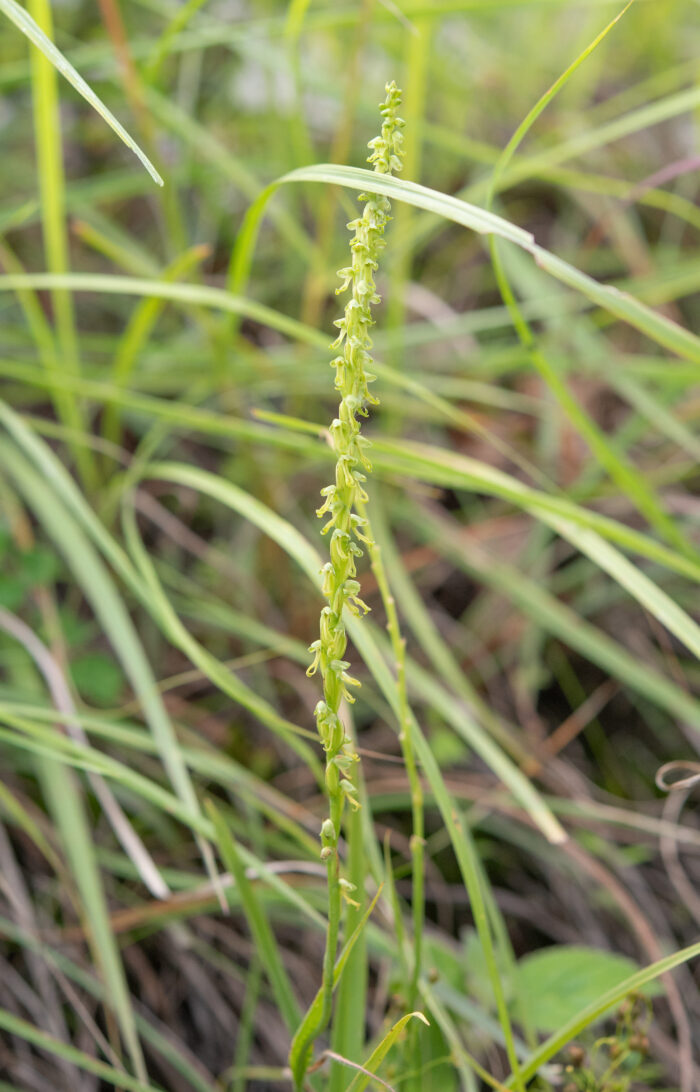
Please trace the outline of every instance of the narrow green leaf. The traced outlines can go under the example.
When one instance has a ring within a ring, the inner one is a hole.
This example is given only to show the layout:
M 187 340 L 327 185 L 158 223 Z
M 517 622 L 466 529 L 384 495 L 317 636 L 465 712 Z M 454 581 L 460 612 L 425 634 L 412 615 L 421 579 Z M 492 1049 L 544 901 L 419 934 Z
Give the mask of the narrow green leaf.
M 0 1008 L 0 1028 L 11 1034 L 23 1039 L 52 1056 L 63 1058 L 86 1071 L 95 1075 L 111 1085 L 126 1092 L 162 1092 L 160 1087 L 132 1077 L 103 1062 L 99 1061 L 70 1045 L 63 1043 L 24 1020 L 5 1010 Z
M 580 292 L 594 303 L 685 359 L 700 363 L 700 339 L 696 336 L 626 293 L 602 284 L 536 244 L 532 236 L 499 216 L 460 199 L 398 178 L 377 175 L 370 170 L 326 164 L 297 169 L 279 179 L 264 191 L 249 210 L 238 237 L 228 285 L 233 293 L 240 293 L 246 286 L 258 231 L 267 203 L 283 183 L 315 181 L 341 185 L 357 190 L 379 193 L 429 211 L 478 233 L 501 237 L 530 253 L 539 266 L 555 278 Z
M 293 1073 L 297 1071 L 302 1055 L 301 1047 L 306 1043 L 308 1030 L 318 1026 L 323 1006 L 323 995 L 320 988 L 295 1033 L 290 1050 L 289 1061 Z M 382 891 L 380 887 L 369 905 L 359 920 L 350 936 L 343 946 L 334 966 L 333 989 L 338 986 L 351 955 L 363 933 Z
M 66 58 L 21 5 L 14 0 L 0 0 L 0 9 L 68 81 L 107 123 L 138 158 L 156 183 L 162 187 L 163 180 L 149 159 L 107 107 Z
M 135 627 L 125 606 L 100 558 L 60 497 L 19 453 L 3 442 L 4 464 L 60 551 L 86 596 L 118 656 L 140 702 L 157 744 L 161 761 L 180 799 L 194 813 L 200 812 L 197 797 L 180 751 L 180 746 L 160 695 Z M 61 466 L 56 468 L 54 455 L 39 445 L 38 454 L 44 457 L 44 465 L 57 472 L 58 481 L 69 488 L 70 495 L 79 498 L 78 510 L 88 510 L 91 527 L 96 519 Z M 215 877 L 211 859 L 211 852 L 206 843 L 200 841 L 200 850 L 211 876 Z
M 252 884 L 248 879 L 238 851 L 236 841 L 220 812 L 210 799 L 204 805 L 214 825 L 218 847 L 223 861 L 227 869 L 234 878 L 250 930 L 255 944 L 256 952 L 262 962 L 271 985 L 278 1008 L 289 1030 L 293 1030 L 299 1023 L 299 1011 L 294 993 L 268 919 L 261 907 Z
M 348 1092 L 363 1092 L 371 1078 L 369 1074 L 375 1073 L 409 1021 L 416 1017 L 429 1027 L 429 1022 L 421 1012 L 416 1011 L 407 1014 L 395 1023 L 387 1033 L 363 1065 L 363 1069 L 367 1071 L 366 1073 L 358 1073 L 349 1087 Z
M 316 587 L 320 586 L 321 559 L 318 553 L 294 527 L 244 491 L 209 472 L 174 463 L 157 463 L 150 466 L 148 473 L 152 476 L 190 486 L 239 512 L 258 526 L 294 558 Z M 449 719 L 456 717 L 460 728 L 467 736 L 471 745 L 510 789 L 550 840 L 555 842 L 563 840 L 565 836 L 561 827 L 530 782 L 492 739 L 461 709 L 456 708 L 452 699 L 437 687 L 434 692 L 434 700 L 439 701 Z M 361 649 L 358 636 L 366 630 L 351 614 L 346 620 L 356 646 Z M 366 664 L 372 670 L 376 649 L 370 653 L 362 653 Z M 389 685 L 389 692 L 393 694 L 395 688 L 392 681 Z

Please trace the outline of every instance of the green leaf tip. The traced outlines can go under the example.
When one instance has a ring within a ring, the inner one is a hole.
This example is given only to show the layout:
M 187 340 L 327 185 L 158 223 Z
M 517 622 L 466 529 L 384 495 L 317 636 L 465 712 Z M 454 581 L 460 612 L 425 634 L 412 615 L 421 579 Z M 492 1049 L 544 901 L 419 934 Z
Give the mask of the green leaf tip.
M 138 158 L 156 184 L 162 187 L 165 182 L 149 158 L 93 90 L 25 9 L 14 0 L 0 0 L 0 9 L 44 56 L 96 111 Z

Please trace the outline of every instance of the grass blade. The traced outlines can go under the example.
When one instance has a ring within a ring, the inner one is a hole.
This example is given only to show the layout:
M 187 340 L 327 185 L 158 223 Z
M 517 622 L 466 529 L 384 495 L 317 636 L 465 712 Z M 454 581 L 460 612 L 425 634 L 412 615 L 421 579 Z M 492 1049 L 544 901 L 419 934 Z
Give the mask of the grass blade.
M 429 1027 L 429 1022 L 421 1012 L 416 1011 L 407 1014 L 393 1025 L 366 1061 L 362 1068 L 364 1072 L 358 1073 L 349 1087 L 348 1092 L 363 1092 L 371 1078 L 371 1074 L 375 1073 L 409 1021 L 416 1017 Z
M 0 9 L 20 30 L 45 57 L 57 71 L 61 73 L 78 92 L 98 113 L 138 158 L 156 183 L 162 187 L 163 180 L 149 159 L 111 112 L 31 16 L 16 0 L 0 0 Z
M 256 952 L 264 966 L 280 1012 L 289 1030 L 295 1029 L 299 1022 L 299 1012 L 295 996 L 269 922 L 259 903 L 254 888 L 248 879 L 238 851 L 236 841 L 221 813 L 210 800 L 206 802 L 206 809 L 214 825 L 216 839 L 222 860 L 234 879 L 255 945 Z
M 87 1072 L 93 1074 L 110 1085 L 128 1092 L 163 1092 L 159 1088 L 143 1080 L 134 1078 L 125 1073 L 116 1070 L 111 1066 L 97 1060 L 75 1048 L 58 1040 L 4 1009 L 0 1009 L 0 1028 L 29 1042 L 51 1055 L 65 1059 Z

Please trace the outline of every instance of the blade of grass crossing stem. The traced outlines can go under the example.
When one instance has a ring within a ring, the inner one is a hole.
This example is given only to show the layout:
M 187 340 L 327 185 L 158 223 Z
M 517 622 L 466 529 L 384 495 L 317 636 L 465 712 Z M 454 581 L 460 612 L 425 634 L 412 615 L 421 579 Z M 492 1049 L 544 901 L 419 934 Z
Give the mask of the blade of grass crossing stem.
M 178 796 L 189 809 L 199 814 L 200 810 L 195 792 L 175 734 L 131 618 L 108 573 L 96 552 L 55 492 L 17 452 L 7 445 L 2 444 L 4 465 L 12 476 L 27 502 L 64 558 L 86 596 L 111 643 L 138 698 L 157 745 L 162 763 Z M 212 882 L 217 882 L 210 846 L 200 838 L 199 845 Z
M 347 1092 L 363 1092 L 370 1080 L 372 1074 L 376 1073 L 388 1053 L 396 1042 L 408 1023 L 415 1018 L 421 1021 L 428 1027 L 430 1023 L 421 1012 L 416 1011 L 407 1014 L 395 1023 L 362 1066 L 364 1072 L 358 1073 L 350 1085 Z
M 83 803 L 82 785 L 76 775 L 61 763 L 45 757 L 37 757 L 37 767 L 43 794 L 61 837 L 65 852 L 83 907 L 83 923 L 91 942 L 93 956 L 103 975 L 109 1007 L 113 1009 L 125 1044 L 137 1075 L 142 1082 L 147 1079 L 145 1064 L 136 1028 L 134 1013 L 118 944 L 111 928 L 106 898 L 97 862 L 91 829 Z
M 73 1046 L 63 1043 L 29 1023 L 4 1009 L 0 1009 L 0 1028 L 7 1032 L 20 1038 L 52 1056 L 62 1058 L 89 1073 L 93 1074 L 110 1085 L 128 1092 L 163 1092 L 160 1088 L 147 1082 L 146 1078 L 136 1079 L 94 1058 Z
M 172 462 L 156 462 L 147 467 L 147 476 L 187 486 L 225 505 L 255 525 L 280 546 L 282 550 L 294 559 L 317 587 L 320 583 L 318 578 L 322 563 L 320 554 L 296 528 L 250 494 L 215 474 L 184 464 Z
M 244 294 L 250 274 L 258 233 L 270 199 L 283 184 L 294 182 L 316 182 L 345 185 L 362 192 L 379 193 L 397 200 L 406 200 L 420 208 L 442 215 L 449 211 L 447 218 L 479 232 L 498 231 L 522 245 L 535 243 L 531 235 L 495 216 L 486 216 L 481 209 L 424 187 L 388 176 L 380 176 L 369 170 L 330 164 L 322 164 L 298 169 L 282 177 L 263 190 L 248 210 L 242 224 L 232 253 L 228 278 L 228 290 L 235 295 Z
M 45 15 L 49 6 L 47 0 L 30 0 L 30 13 L 14 0 L 0 0 L 0 10 L 11 20 L 39 51 L 46 63 L 63 75 L 85 100 L 89 103 L 139 159 L 153 179 L 161 187 L 164 182 L 151 162 L 114 116 L 51 40 L 52 20 Z
M 290 1031 L 295 1029 L 299 1022 L 299 1012 L 295 996 L 280 953 L 267 917 L 260 904 L 252 884 L 248 879 L 236 846 L 236 842 L 221 813 L 210 800 L 204 805 L 214 825 L 218 848 L 223 862 L 235 881 L 249 928 L 254 941 L 257 955 L 263 964 L 280 1013 Z
M 684 556 L 634 529 L 561 497 L 544 494 L 485 464 L 445 449 L 409 442 L 395 442 L 377 439 L 373 443 L 374 461 L 377 466 L 436 485 L 486 493 L 508 501 L 545 522 L 549 515 L 561 517 L 579 526 L 587 527 L 628 550 L 677 572 L 696 582 L 700 581 L 700 566 L 696 560 Z
M 581 1011 L 550 1037 L 536 1050 L 522 1067 L 521 1076 L 524 1080 L 529 1080 L 537 1074 L 538 1069 L 558 1053 L 563 1047 L 627 996 L 638 991 L 650 982 L 684 963 L 696 958 L 700 957 L 700 941 L 660 960 L 635 973 L 619 985 L 608 991 Z M 509 1088 L 514 1087 L 514 1077 L 506 1083 Z
M 374 440 L 376 468 L 415 477 L 441 486 L 476 490 L 505 499 L 546 522 L 548 514 L 561 516 L 579 526 L 593 528 L 604 538 L 618 543 L 628 550 L 677 572 L 696 582 L 700 582 L 700 566 L 634 529 L 563 498 L 539 493 L 506 474 L 480 462 L 444 449 L 411 443 Z M 263 441 L 266 437 L 265 432 L 251 432 L 251 426 L 233 419 L 203 414 L 200 427 L 206 432 L 231 432 Z M 290 432 L 286 438 L 277 433 L 271 433 L 282 446 L 290 446 L 304 455 L 325 454 L 325 447 L 320 449 L 312 442 L 305 443 Z M 124 404 L 138 408 L 143 404 L 144 412 L 167 412 L 170 404 L 146 397 L 142 399 L 125 399 Z M 289 418 L 291 427 L 299 426 L 305 433 L 321 433 L 321 427 Z M 192 409 L 181 421 L 197 424 L 200 419 Z M 98 385 L 95 393 L 100 393 L 103 388 Z
M 265 780 L 252 774 L 244 767 L 214 749 L 205 750 L 200 746 L 196 748 L 182 747 L 182 753 L 189 768 L 205 778 L 217 780 L 222 786 L 229 787 L 247 802 L 253 802 L 265 818 L 297 844 L 305 855 L 314 854 L 317 848 L 317 839 L 303 827 L 299 826 L 288 813 L 286 798 L 268 785 Z M 148 731 L 122 721 L 117 723 L 108 718 L 77 714 L 72 718 L 90 734 L 140 753 L 157 754 L 156 744 Z M 31 705 L 3 700 L 0 716 L 21 716 L 37 723 L 55 723 L 56 713 L 54 707 Z M 21 810 L 9 812 L 33 840 L 40 835 L 35 825 L 29 825 L 29 816 Z M 5 794 L 0 781 L 0 809 L 10 809 L 11 803 L 17 809 L 17 801 Z M 180 814 L 186 814 L 192 818 L 192 814 L 176 802 Z M 48 842 L 41 840 L 42 853 L 48 848 Z M 284 654 L 285 645 L 278 645 L 280 654 Z M 305 654 L 298 662 L 308 663 Z M 305 646 L 300 642 L 298 647 L 305 652 Z M 166 808 L 173 814 L 172 807 Z M 56 859 L 48 857 L 55 864 Z
M 320 587 L 320 555 L 294 527 L 247 493 L 211 473 L 175 463 L 157 463 L 151 465 L 148 472 L 151 476 L 190 486 L 239 512 L 262 529 L 286 552 L 294 558 L 316 587 Z M 560 841 L 564 836 L 562 829 L 531 783 L 480 727 L 470 719 L 468 731 L 470 744 L 509 788 L 546 836 L 553 841 Z M 356 644 L 355 634 L 364 630 L 351 615 L 347 620 Z M 395 696 L 396 684 L 391 680 L 388 691 Z M 460 709 L 459 714 L 460 723 L 464 722 L 466 714 Z M 445 696 L 445 709 L 450 707 L 450 699 Z M 370 660 L 365 656 L 365 661 L 372 671 Z
M 594 303 L 684 359 L 700 364 L 700 338 L 626 293 L 604 285 L 537 245 L 531 235 L 499 216 L 455 197 L 404 180 L 362 169 L 329 164 L 322 164 L 311 167 L 300 168 L 279 179 L 264 191 L 249 209 L 237 238 L 229 273 L 229 291 L 239 293 L 245 289 L 254 251 L 257 234 L 267 203 L 281 185 L 294 182 L 314 182 L 342 185 L 355 190 L 380 193 L 395 201 L 404 201 L 482 234 L 498 236 L 529 252 L 539 266 L 555 278 L 580 292 Z
M 700 582 L 700 565 L 694 560 L 683 556 L 644 534 L 599 513 L 576 504 L 564 497 L 552 496 L 537 491 L 499 470 L 471 458 L 446 449 L 405 441 L 391 441 L 375 438 L 373 442 L 375 468 L 443 486 L 481 492 L 507 500 L 545 522 L 549 514 L 561 516 L 577 525 L 595 530 L 603 537 L 621 545 L 626 549 L 681 574 L 694 582 Z M 290 429 L 316 435 L 322 432 L 321 426 L 273 414 L 259 413 L 260 418 L 288 425 Z
M 328 336 L 290 317 L 254 301 L 208 285 L 173 283 L 154 279 L 104 274 L 64 273 L 39 273 L 33 274 L 0 276 L 0 289 L 16 291 L 22 288 L 47 289 L 51 290 L 62 289 L 81 292 L 100 292 L 156 298 L 214 309 L 249 318 L 293 339 L 328 350 Z
M 493 222 L 475 219 L 473 213 L 487 214 L 484 210 L 425 187 L 414 187 L 430 195 L 429 205 L 440 207 L 443 218 L 485 234 L 496 233 L 530 253 L 540 267 L 558 280 L 579 292 L 598 306 L 682 358 L 700 364 L 700 338 L 623 291 L 604 285 L 535 244 L 528 234 L 495 215 L 492 220 L 503 227 L 496 231 Z M 151 295 L 217 309 L 239 316 L 247 316 L 302 342 L 328 349 L 327 335 L 298 321 L 235 293 L 233 289 L 224 290 L 205 285 L 166 284 L 160 281 L 107 275 L 38 273 L 21 276 L 0 276 L 0 291 L 22 288 L 64 288 L 76 291 L 103 291 L 121 294 Z M 324 180 L 358 190 L 374 190 L 422 207 L 427 203 L 422 196 L 402 188 L 410 185 L 403 180 L 356 168 L 341 168 L 334 165 L 323 165 Z M 304 168 L 282 181 L 302 180 L 315 168 Z M 230 279 L 231 283 L 245 285 L 247 277 L 243 274 Z M 242 248 L 246 243 L 244 223 L 238 236 Z M 350 179 L 344 173 L 336 179 L 335 171 L 351 172 Z
M 31 49 L 31 79 L 34 119 L 34 127 L 44 249 L 46 265 L 51 273 L 59 276 L 68 272 L 68 249 L 65 214 L 65 184 L 61 140 L 61 129 L 55 68 L 43 51 Z M 63 365 L 74 374 L 80 374 L 80 362 L 72 297 L 65 289 L 57 287 L 51 292 L 57 338 Z M 65 425 L 81 432 L 85 429 L 84 415 L 76 399 L 68 392 L 57 393 L 54 397 L 57 413 Z M 26 12 L 20 11 L 42 34 L 44 29 L 50 37 L 52 30 L 52 13 L 49 0 L 30 0 L 30 9 L 36 21 Z M 90 452 L 82 446 L 74 446 L 72 453 L 83 481 L 93 487 L 96 481 L 96 468 Z M 13 5 L 15 0 L 3 0 L 3 10 L 12 17 L 5 4 Z

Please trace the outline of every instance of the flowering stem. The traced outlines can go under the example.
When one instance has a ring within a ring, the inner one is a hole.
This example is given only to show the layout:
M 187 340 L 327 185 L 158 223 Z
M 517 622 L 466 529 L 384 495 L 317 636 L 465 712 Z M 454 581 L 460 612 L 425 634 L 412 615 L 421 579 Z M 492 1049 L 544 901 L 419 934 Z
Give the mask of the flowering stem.
M 372 305 L 379 302 L 374 279 L 390 209 L 387 197 L 363 193 L 359 199 L 365 202 L 362 214 L 347 226 L 355 234 L 350 244 L 351 264 L 338 272 L 342 282 L 338 292 L 352 289 L 343 317 L 334 323 L 340 332 L 332 347 L 341 350 L 331 363 L 335 370 L 335 387 L 340 395 L 338 414 L 328 430 L 337 459 L 334 483 L 321 490 L 324 501 L 317 514 L 328 517 L 321 534 L 330 534 L 330 559 L 323 567 L 323 593 L 327 601 L 321 612 L 319 637 L 309 648 L 315 656 L 307 674 L 321 673 L 324 693 L 315 710 L 317 730 L 326 756 L 325 784 L 329 802 L 329 817 L 323 822 L 321 857 L 327 863 L 329 910 L 323 970 L 321 1011 L 308 1027 L 305 1019 L 292 1046 L 290 1058 L 297 1086 L 301 1088 L 314 1040 L 326 1028 L 331 1016 L 335 958 L 337 952 L 343 896 L 349 900 L 353 886 L 341 877 L 338 850 L 345 800 L 354 808 L 360 807 L 350 774 L 357 755 L 340 716 L 342 701 L 355 702 L 351 691 L 361 684 L 349 674 L 350 663 L 344 658 L 347 645 L 344 612 L 365 613 L 368 609 L 359 596 L 360 586 L 356 578 L 356 560 L 364 554 L 360 544 L 373 545 L 366 532 L 366 521 L 357 509 L 368 499 L 363 486 L 371 467 L 366 452 L 369 442 L 361 435 L 360 418 L 368 415 L 367 406 L 379 401 L 369 393 L 371 356 Z M 403 120 L 396 115 L 402 94 L 393 82 L 386 87 L 387 97 L 381 108 L 383 120 L 381 135 L 370 142 L 370 162 L 377 173 L 386 174 L 402 169 Z

